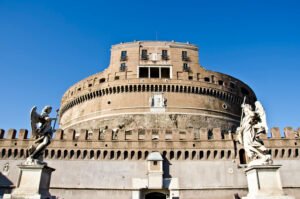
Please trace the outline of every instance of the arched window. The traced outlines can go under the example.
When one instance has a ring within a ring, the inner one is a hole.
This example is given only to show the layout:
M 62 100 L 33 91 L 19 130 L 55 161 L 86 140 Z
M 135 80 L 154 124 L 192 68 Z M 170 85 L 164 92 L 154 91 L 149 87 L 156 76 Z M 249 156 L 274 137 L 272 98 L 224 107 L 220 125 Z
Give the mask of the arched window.
M 196 158 L 196 151 L 192 151 L 192 160 L 195 160 Z
M 75 155 L 74 150 L 71 150 L 70 153 L 70 159 L 73 159 L 74 157 L 74 153 Z
M 99 150 L 97 150 L 96 158 L 99 159 L 100 159 L 101 151 Z
M 55 151 L 53 150 L 51 150 L 51 158 L 53 159 L 55 155 Z
M 240 164 L 246 164 L 246 160 L 245 151 L 244 149 L 240 149 L 239 152 L 239 156 Z
M 113 160 L 114 158 L 114 151 L 110 151 L 110 159 Z
M 138 151 L 138 159 L 139 161 L 142 157 L 142 152 L 140 151 Z
M 3 148 L 1 153 L 1 157 L 4 158 L 6 154 L 6 149 Z
M 15 149 L 14 152 L 14 157 L 15 159 L 18 155 L 18 149 Z
M 9 159 L 12 155 L 12 150 L 10 149 L 8 149 L 8 157 Z
M 81 151 L 79 150 L 77 150 L 77 154 L 76 159 L 79 159 L 81 155 Z
M 94 150 L 91 150 L 90 153 L 90 159 L 94 159 Z
M 131 151 L 131 155 L 130 158 L 133 159 L 134 159 L 135 152 L 133 151 Z
M 108 152 L 105 150 L 103 153 L 103 159 L 106 159 Z
M 63 158 L 66 159 L 67 159 L 68 153 L 68 151 L 66 150 L 64 150 L 64 154 Z
M 20 156 L 22 158 L 24 157 L 24 149 L 22 149 L 20 150 Z M 46 157 L 46 155 L 48 156 L 48 150 L 45 150 L 45 157 Z M 46 154 L 47 153 L 47 154 Z
M 124 160 L 128 159 L 128 151 L 124 151 Z
M 218 154 L 218 151 L 216 150 L 214 150 L 214 159 L 216 159 Z
M 60 159 L 61 157 L 61 150 L 58 150 L 57 153 L 57 158 Z
M 206 154 L 206 159 L 209 159 L 210 157 L 211 151 L 209 149 Z
M 220 154 L 222 160 L 223 158 L 224 160 L 225 154 L 224 150 L 221 150 L 221 156 Z
M 174 159 L 174 151 L 171 151 L 170 154 L 170 160 Z
M 121 157 L 121 151 L 117 151 L 117 157 L 115 157 L 119 160 Z
M 186 160 L 189 159 L 189 151 L 185 151 L 185 155 L 184 159 Z
M 204 158 L 204 153 L 205 152 L 201 151 L 199 153 L 199 158 L 200 160 Z
M 181 151 L 178 151 L 177 154 L 177 159 L 178 161 L 181 157 Z

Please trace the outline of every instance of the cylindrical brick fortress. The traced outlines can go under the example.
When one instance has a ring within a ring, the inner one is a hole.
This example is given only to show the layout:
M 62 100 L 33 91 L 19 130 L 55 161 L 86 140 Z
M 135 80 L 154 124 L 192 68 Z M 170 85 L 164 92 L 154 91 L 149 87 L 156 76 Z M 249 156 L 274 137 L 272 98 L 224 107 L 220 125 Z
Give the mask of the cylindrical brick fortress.
M 149 41 L 139 41 L 114 45 L 111 50 L 110 66 L 105 70 L 80 81 L 68 89 L 62 98 L 60 124 L 62 129 L 72 128 L 77 129 L 126 128 L 124 129 L 145 128 L 182 129 L 195 128 L 220 128 L 224 131 L 234 130 L 239 124 L 241 112 L 240 106 L 245 95 L 248 103 L 253 103 L 256 99 L 254 92 L 242 81 L 224 74 L 204 69 L 199 63 L 198 49 L 195 45 L 175 42 Z

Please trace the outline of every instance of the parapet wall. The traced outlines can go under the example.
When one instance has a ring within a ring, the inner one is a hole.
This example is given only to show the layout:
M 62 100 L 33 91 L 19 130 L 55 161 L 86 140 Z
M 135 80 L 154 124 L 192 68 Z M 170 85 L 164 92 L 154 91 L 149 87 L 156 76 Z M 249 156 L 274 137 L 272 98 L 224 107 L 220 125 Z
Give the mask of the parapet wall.
M 44 153 L 44 157 L 50 159 L 64 159 L 68 160 L 83 159 L 124 160 L 145 160 L 150 152 L 155 151 L 161 152 L 163 156 L 170 160 L 221 160 L 236 159 L 241 164 L 245 164 L 245 153 L 242 146 L 235 141 L 236 134 L 228 132 L 223 132 L 218 128 L 210 129 L 202 128 L 200 129 L 179 130 L 163 129 L 140 129 L 124 130 L 98 129 L 77 131 L 70 129 L 65 131 L 61 130 L 57 130 L 51 144 Z M 270 148 L 273 159 L 300 159 L 299 151 L 300 139 L 299 137 L 300 129 L 294 130 L 290 127 L 284 128 L 283 138 L 278 128 L 271 128 L 271 138 L 262 137 L 266 147 Z M 18 159 L 27 157 L 27 148 L 31 145 L 34 140 L 30 138 L 27 130 L 21 129 L 18 133 L 15 129 L 11 129 L 6 132 L 0 129 L 0 159 Z

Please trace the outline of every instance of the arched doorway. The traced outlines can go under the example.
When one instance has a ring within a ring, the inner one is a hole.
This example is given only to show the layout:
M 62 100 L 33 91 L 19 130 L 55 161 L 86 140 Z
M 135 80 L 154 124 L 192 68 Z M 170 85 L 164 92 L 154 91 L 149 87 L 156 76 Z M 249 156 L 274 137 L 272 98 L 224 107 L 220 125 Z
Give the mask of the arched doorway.
M 146 193 L 145 199 L 166 199 L 166 195 L 162 193 L 156 192 L 152 192 L 147 194 Z

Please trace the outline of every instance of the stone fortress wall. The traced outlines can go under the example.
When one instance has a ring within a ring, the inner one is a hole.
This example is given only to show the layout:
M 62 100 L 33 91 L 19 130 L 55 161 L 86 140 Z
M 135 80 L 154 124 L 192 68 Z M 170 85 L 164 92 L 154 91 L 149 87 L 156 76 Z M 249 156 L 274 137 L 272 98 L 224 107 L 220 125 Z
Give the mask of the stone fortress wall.
M 129 122 L 123 119 L 130 115 L 137 124 L 126 124 L 132 128 L 139 128 L 143 127 L 154 128 L 160 127 L 171 128 L 177 128 L 170 119 L 161 118 L 157 120 L 163 123 L 157 124 L 151 121 L 151 116 L 147 117 L 143 116 L 148 113 L 152 113 L 149 100 L 154 93 L 161 93 L 167 101 L 165 105 L 164 114 L 172 118 L 179 114 L 186 115 L 190 121 L 198 121 L 178 128 L 197 127 L 198 128 L 202 127 L 215 128 L 220 127 L 225 130 L 234 129 L 238 125 L 240 116 L 240 105 L 243 101 L 243 97 L 247 96 L 248 103 L 253 103 L 256 99 L 254 92 L 244 83 L 237 79 L 227 75 L 207 70 L 200 66 L 197 47 L 191 44 L 187 44 L 175 42 L 130 42 L 132 43 L 119 44 L 112 47 L 111 52 L 111 59 L 109 67 L 102 72 L 91 76 L 78 82 L 67 90 L 62 99 L 60 124 L 62 129 L 72 128 L 76 129 L 85 128 L 96 128 L 102 125 L 111 128 L 115 128 L 119 125 Z M 122 56 L 122 52 L 126 52 L 126 55 Z M 164 49 L 166 54 L 161 54 Z M 182 52 L 186 52 L 185 58 Z
M 57 170 L 53 173 L 51 184 L 51 193 L 62 198 L 66 198 L 145 199 L 147 193 L 161 192 L 171 199 L 232 199 L 234 194 L 247 195 L 247 184 L 244 171 L 247 161 L 242 145 L 237 143 L 235 131 L 240 122 L 241 106 L 246 95 L 248 104 L 254 104 L 256 97 L 251 88 L 241 81 L 228 75 L 207 70 L 199 64 L 198 47 L 188 43 L 153 41 L 139 41 L 119 44 L 112 47 L 110 64 L 108 68 L 101 72 L 84 79 L 69 88 L 62 97 L 60 112 L 60 129 L 56 130 L 53 140 L 44 153 L 45 161 Z M 300 199 L 300 182 L 296 176 L 300 176 L 300 148 L 300 128 L 295 131 L 290 127 L 284 129 L 284 138 L 280 133 L 278 128 L 271 128 L 271 138 L 262 137 L 266 147 L 270 149 L 276 164 L 282 164 L 281 173 L 284 191 Z M 18 177 L 18 166 L 28 155 L 27 149 L 34 141 L 25 129 L 18 131 L 11 129 L 6 132 L 0 129 L 0 194 L 15 187 Z M 154 151 L 162 155 L 162 173 L 158 175 L 163 179 L 163 185 L 152 179 L 148 158 Z
M 246 161 L 244 150 L 235 140 L 235 133 L 222 134 L 220 127 L 211 130 L 203 128 L 201 129 L 190 129 L 185 131 L 160 129 L 135 129 L 131 131 L 119 130 L 117 137 L 111 129 L 102 132 L 98 129 L 76 131 L 72 129 L 64 130 L 57 130 L 51 144 L 44 153 L 44 157 L 47 162 L 56 168 L 52 178 L 51 191 L 57 195 L 66 198 L 78 198 L 83 197 L 96 198 L 102 196 L 106 198 L 131 198 L 133 190 L 135 192 L 133 178 L 145 178 L 147 171 L 146 157 L 153 151 L 159 151 L 164 159 L 164 178 L 177 178 L 181 185 L 174 190 L 180 191 L 181 198 L 232 198 L 234 193 L 242 194 L 247 192 L 247 185 L 243 171 Z M 296 131 L 289 127 L 284 129 L 284 138 L 280 133 L 278 128 L 271 128 L 271 138 L 263 137 L 264 143 L 270 150 L 276 164 L 282 164 L 281 176 L 285 192 L 300 198 L 300 184 L 297 178 L 300 174 L 300 160 L 299 138 L 300 128 Z M 17 180 L 17 165 L 27 157 L 27 149 L 33 141 L 28 135 L 28 131 L 23 129 L 18 132 L 13 129 L 6 131 L 0 130 L 0 166 L 5 174 L 5 165 L 9 164 L 10 169 L 5 176 L 8 180 L 1 187 L 2 191 L 13 188 Z M 215 193 L 219 192 L 221 196 L 212 196 L 212 191 Z M 117 192 L 112 193 L 112 189 Z

